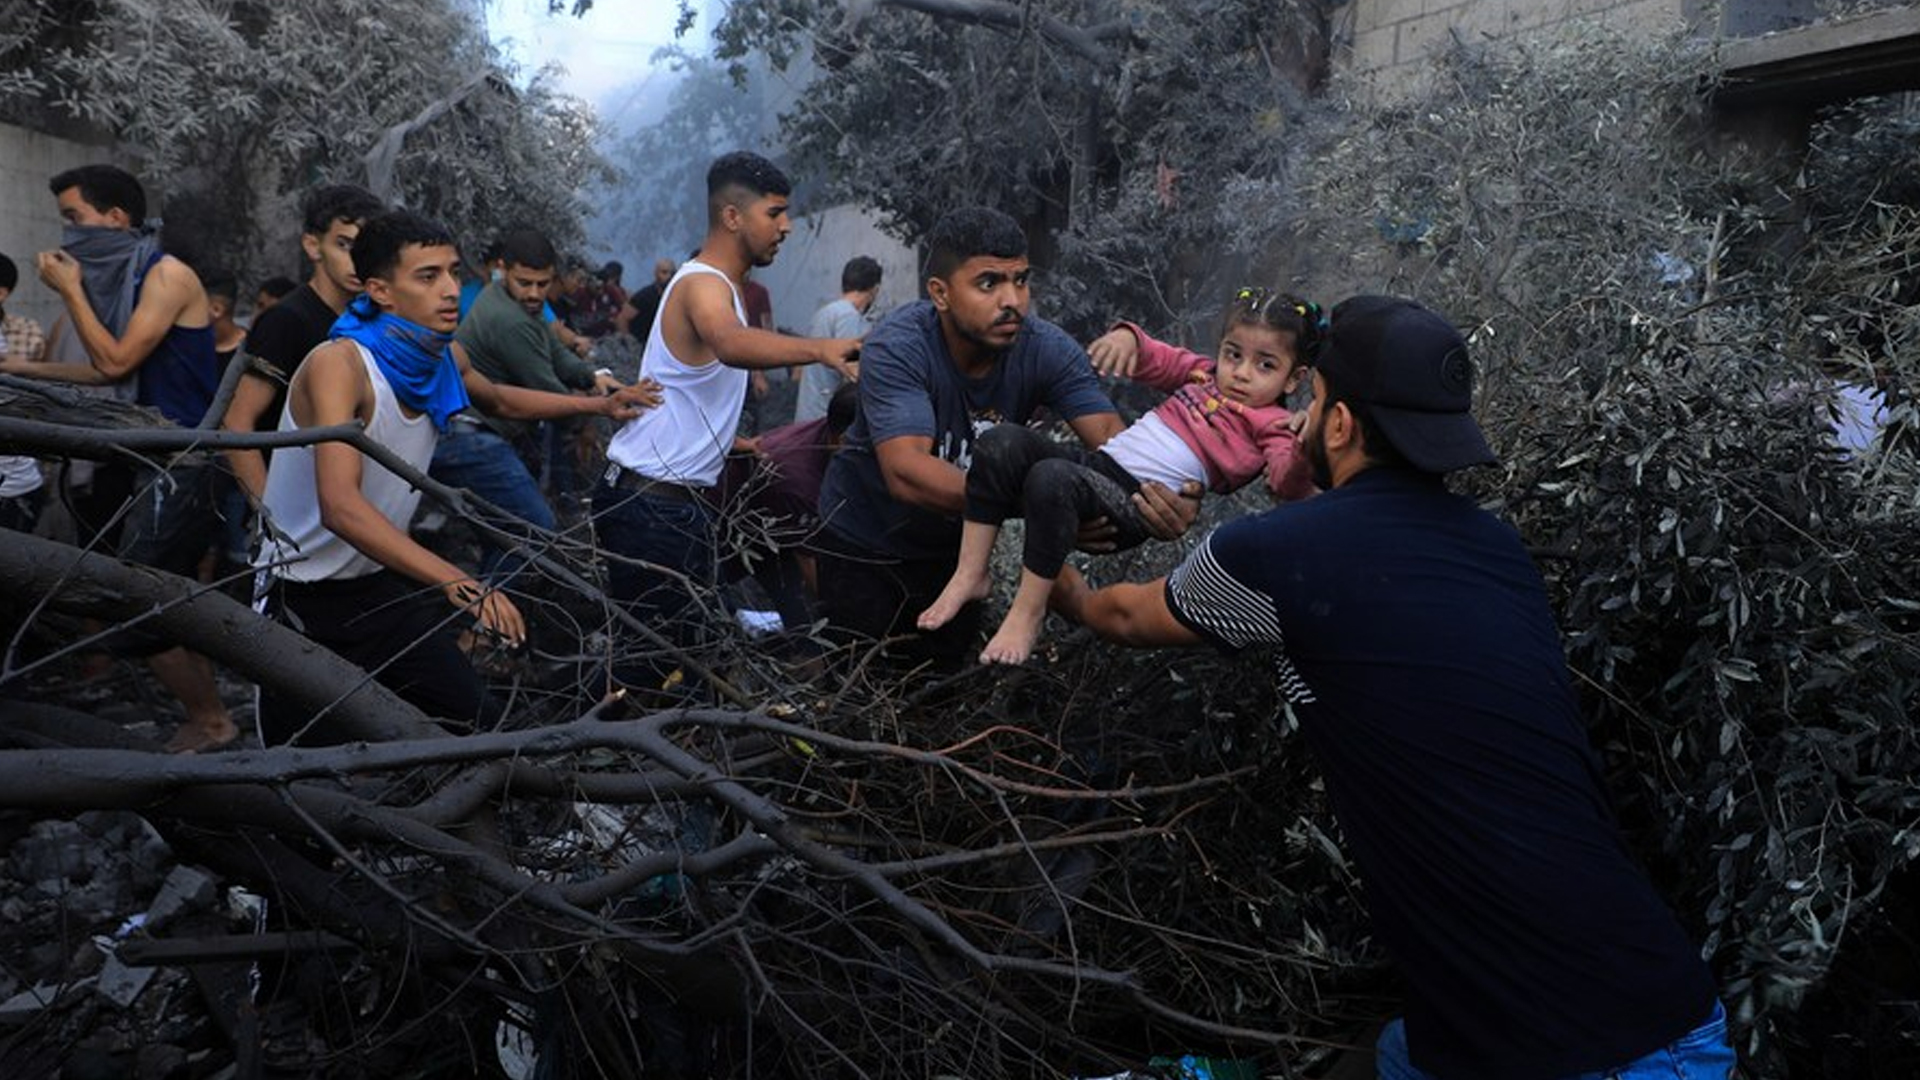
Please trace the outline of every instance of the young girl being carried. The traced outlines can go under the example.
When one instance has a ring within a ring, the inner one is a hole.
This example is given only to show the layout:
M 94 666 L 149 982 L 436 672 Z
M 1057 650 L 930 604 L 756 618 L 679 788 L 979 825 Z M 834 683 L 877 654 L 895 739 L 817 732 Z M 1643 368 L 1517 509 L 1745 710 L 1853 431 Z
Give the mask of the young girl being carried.
M 1021 425 L 999 424 L 976 440 L 967 474 L 965 518 L 957 568 L 942 592 L 916 621 L 922 629 L 935 629 L 949 621 L 965 604 L 990 595 L 989 558 L 1003 520 L 1024 515 L 1026 530 L 1021 581 L 1004 620 L 980 656 L 981 663 L 1021 663 L 1030 655 L 1044 620 L 1049 594 L 1083 522 L 1104 516 L 1116 527 L 1115 551 L 1136 546 L 1149 536 L 1131 497 L 1146 481 L 1159 481 L 1176 490 L 1193 479 L 1220 493 L 1232 492 L 1264 473 L 1276 499 L 1298 499 L 1314 492 L 1307 468 L 1296 452 L 1292 416 L 1281 402 L 1299 383 L 1303 360 L 1317 351 L 1325 321 L 1319 305 L 1265 289 L 1240 289 L 1229 307 L 1217 359 L 1159 342 L 1124 322 L 1088 347 L 1096 368 L 1170 392 L 1167 400 L 1095 451 L 1057 442 Z

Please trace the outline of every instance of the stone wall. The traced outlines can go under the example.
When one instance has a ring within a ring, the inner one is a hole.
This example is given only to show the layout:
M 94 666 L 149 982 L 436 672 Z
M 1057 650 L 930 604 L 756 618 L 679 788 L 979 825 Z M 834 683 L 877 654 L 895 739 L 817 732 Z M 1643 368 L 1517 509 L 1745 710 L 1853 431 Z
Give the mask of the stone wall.
M 56 173 L 83 164 L 107 160 L 131 167 L 124 154 L 117 154 L 105 145 L 55 137 L 24 127 L 0 123 L 0 251 L 10 256 L 19 267 L 21 280 L 13 296 L 6 301 L 7 312 L 31 316 L 48 329 L 62 310 L 59 300 L 40 283 L 33 267 L 35 253 L 59 246 L 61 223 L 46 182 Z
M 1416 87 L 1427 77 L 1429 57 L 1457 40 L 1470 45 L 1508 38 L 1573 30 L 1584 24 L 1643 29 L 1663 34 L 1700 18 L 1697 0 L 1352 0 L 1334 15 L 1333 47 L 1335 68 L 1369 78 L 1374 86 L 1387 93 Z

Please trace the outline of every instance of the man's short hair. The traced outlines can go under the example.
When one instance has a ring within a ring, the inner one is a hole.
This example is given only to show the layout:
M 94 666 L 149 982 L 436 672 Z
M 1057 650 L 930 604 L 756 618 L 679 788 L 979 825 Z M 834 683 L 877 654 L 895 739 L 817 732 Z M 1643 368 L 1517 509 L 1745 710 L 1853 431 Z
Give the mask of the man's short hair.
M 305 235 L 323 236 L 336 222 L 343 221 L 357 225 L 385 211 L 387 206 L 369 191 L 356 185 L 331 185 L 318 188 L 309 193 L 302 203 L 302 230 Z
M 1017 222 L 1009 215 L 987 207 L 975 206 L 949 211 L 937 221 L 927 238 L 928 249 L 927 277 L 944 279 L 969 259 L 981 256 L 1005 259 L 1022 258 L 1028 254 L 1027 237 Z
M 511 229 L 502 234 L 497 243 L 498 255 L 507 265 L 514 265 L 533 270 L 545 270 L 554 268 L 558 259 L 555 247 L 542 232 L 530 228 Z
M 258 291 L 276 300 L 283 299 L 298 287 L 298 283 L 292 279 L 281 275 L 274 275 L 259 283 Z
M 363 281 L 375 278 L 389 280 L 399 264 L 402 250 L 407 246 L 456 246 L 452 234 L 439 222 L 408 210 L 398 209 L 379 214 L 362 224 L 351 250 L 355 274 Z
M 147 219 L 147 203 L 144 188 L 132 174 L 116 166 L 105 164 L 88 164 L 58 173 L 49 182 L 50 192 L 56 196 L 71 188 L 78 188 L 82 199 L 100 213 L 107 213 L 114 209 L 124 210 L 135 225 Z
M 870 256 L 860 255 L 849 260 L 843 268 L 841 279 L 841 292 L 869 291 L 879 286 L 882 279 L 882 269 L 879 263 Z
M 842 434 L 849 429 L 857 416 L 859 396 L 857 383 L 843 382 L 835 391 L 830 398 L 826 414 L 827 427 L 830 432 L 836 435 Z
M 717 158 L 710 166 L 707 176 L 709 216 L 716 218 L 722 208 L 771 195 L 786 196 L 791 195 L 791 184 L 785 174 L 767 158 L 747 151 L 735 151 Z
M 232 271 L 222 268 L 211 268 L 200 275 L 203 288 L 209 299 L 218 298 L 226 300 L 229 308 L 233 307 L 238 298 L 238 278 Z
M 596 276 L 604 282 L 619 283 L 624 275 L 624 265 L 616 259 L 608 262 L 597 271 Z
M 11 290 L 17 287 L 19 275 L 17 266 L 14 261 L 3 253 L 0 253 L 0 289 Z

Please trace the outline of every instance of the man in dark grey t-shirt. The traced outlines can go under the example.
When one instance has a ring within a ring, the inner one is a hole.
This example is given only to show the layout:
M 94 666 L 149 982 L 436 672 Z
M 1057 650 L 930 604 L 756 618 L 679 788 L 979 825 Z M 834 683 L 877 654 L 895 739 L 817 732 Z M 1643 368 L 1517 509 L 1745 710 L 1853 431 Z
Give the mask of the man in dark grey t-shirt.
M 978 207 L 949 212 L 928 236 L 927 299 L 897 308 L 869 332 L 862 349 L 859 416 L 829 467 L 819 502 L 827 533 L 818 573 L 827 621 L 838 630 L 878 638 L 912 630 L 915 617 L 938 595 L 956 564 L 966 473 L 976 435 L 997 423 L 1029 423 L 1043 406 L 1065 422 L 1085 445 L 1095 449 L 1123 428 L 1120 417 L 1099 386 L 1085 351 L 1057 326 L 1031 316 L 1026 235 L 1009 215 Z M 950 664 L 965 656 L 978 633 L 978 604 L 970 604 L 954 621 L 917 639 L 911 655 Z M 1197 514 L 1197 502 L 1151 484 L 1144 511 L 1169 537 L 1180 534 Z

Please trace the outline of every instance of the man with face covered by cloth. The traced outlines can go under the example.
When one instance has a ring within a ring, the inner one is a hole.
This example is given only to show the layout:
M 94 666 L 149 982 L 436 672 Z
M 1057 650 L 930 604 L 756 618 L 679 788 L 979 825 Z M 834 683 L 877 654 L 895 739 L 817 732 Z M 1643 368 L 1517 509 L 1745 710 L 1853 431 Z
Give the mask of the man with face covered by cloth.
M 117 395 L 153 409 L 183 428 L 199 425 L 211 404 L 219 381 L 210 308 L 202 283 L 190 266 L 162 252 L 152 224 L 146 221 L 146 194 L 134 176 L 112 165 L 86 165 L 56 175 L 49 183 L 65 225 L 61 249 L 38 255 L 38 275 L 61 298 L 87 363 L 0 362 L 0 372 L 81 384 L 113 386 Z M 125 559 L 191 578 L 213 540 L 216 521 L 212 506 L 213 463 L 203 455 L 186 455 L 162 473 L 142 475 L 122 520 L 118 554 Z M 211 749 L 231 741 L 237 732 L 218 694 L 210 662 L 186 649 L 135 633 L 122 633 L 114 638 L 115 648 L 146 654 L 157 677 L 181 703 L 186 718 L 167 746 L 175 752 Z M 102 468 L 94 482 L 132 490 L 137 477 L 121 468 Z

